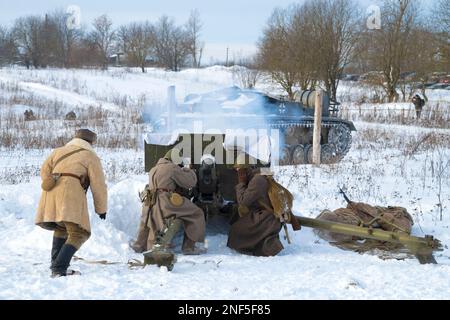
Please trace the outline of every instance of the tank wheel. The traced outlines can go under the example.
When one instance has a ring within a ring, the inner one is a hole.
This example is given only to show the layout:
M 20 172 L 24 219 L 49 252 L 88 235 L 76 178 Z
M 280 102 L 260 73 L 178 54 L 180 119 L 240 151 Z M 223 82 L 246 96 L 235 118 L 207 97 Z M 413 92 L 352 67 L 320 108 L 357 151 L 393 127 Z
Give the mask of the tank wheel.
M 333 146 L 332 146 L 328 144 L 324 144 L 326 145 L 321 145 L 321 164 L 331 164 L 336 162 L 336 152 Z M 312 164 L 313 162 L 313 149 L 312 145 L 307 145 L 305 148 L 305 154 L 307 158 L 306 160 L 308 164 Z
M 332 145 L 328 144 L 326 144 L 321 146 L 321 163 L 324 164 L 331 164 L 336 163 L 336 152 Z
M 329 129 L 328 142 L 334 149 L 336 156 L 334 162 L 337 162 L 343 159 L 349 151 L 351 147 L 352 139 L 352 134 L 350 128 L 342 124 L 340 124 Z
M 307 153 L 304 151 L 306 150 L 304 145 L 298 145 L 294 147 L 292 154 L 292 164 L 295 165 L 299 165 L 306 164 L 307 162 Z
M 291 126 L 292 127 L 287 127 L 285 130 L 285 135 L 289 137 L 294 137 L 296 132 L 296 128 Z
M 305 162 L 307 164 L 312 164 L 313 162 L 313 146 L 311 145 L 306 145 L 305 148 L 305 157 L 306 155 Z
M 280 165 L 284 166 L 289 165 L 292 163 L 291 152 L 290 148 L 288 146 L 284 146 L 280 151 Z

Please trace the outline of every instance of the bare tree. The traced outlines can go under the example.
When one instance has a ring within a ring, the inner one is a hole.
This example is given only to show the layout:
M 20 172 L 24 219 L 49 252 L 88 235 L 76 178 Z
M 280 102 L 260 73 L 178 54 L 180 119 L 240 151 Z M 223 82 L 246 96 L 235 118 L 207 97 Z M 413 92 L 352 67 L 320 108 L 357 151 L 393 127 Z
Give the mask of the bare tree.
M 273 80 L 280 85 L 287 94 L 289 99 L 293 100 L 295 93 L 295 87 L 299 81 L 299 69 L 294 65 L 295 63 L 289 49 L 291 47 L 290 40 L 291 35 L 290 30 L 290 26 L 292 17 L 288 9 L 284 10 L 277 7 L 272 14 L 264 31 L 263 36 L 259 43 L 259 58 L 263 69 L 269 72 Z
M 440 29 L 448 34 L 450 31 L 450 1 L 446 0 L 439 0 L 434 10 L 434 16 L 437 17 L 437 24 Z
M 111 19 L 106 15 L 102 15 L 94 20 L 93 24 L 94 30 L 91 32 L 90 37 L 92 43 L 96 46 L 100 53 L 102 61 L 101 61 L 103 69 L 107 69 L 110 55 L 113 48 L 114 42 L 116 38 L 116 32 L 113 28 L 113 23 Z
M 362 20 L 358 4 L 352 0 L 309 0 L 304 9 L 304 17 L 309 17 L 312 28 L 311 32 L 314 40 L 310 44 L 314 48 L 315 62 L 314 60 L 315 68 L 318 74 L 318 78 L 324 82 L 326 90 L 330 95 L 331 99 L 336 100 L 339 82 L 344 69 L 354 58 Z
M 315 42 L 318 41 L 314 38 L 313 29 L 313 21 L 314 17 L 309 15 L 305 5 L 301 6 L 297 6 L 293 11 L 293 15 L 287 44 L 288 54 L 293 58 L 293 65 L 296 69 L 298 73 L 298 85 L 301 90 L 309 90 L 314 88 L 317 82 L 319 76 L 317 66 L 319 60 L 315 48 Z
M 369 40 L 371 45 L 369 49 L 370 54 L 369 58 L 374 68 L 382 72 L 384 76 L 381 84 L 386 92 L 389 103 L 398 99 L 397 87 L 401 78 L 401 74 L 407 71 L 408 65 L 408 59 L 405 58 L 411 53 L 415 43 L 413 40 L 414 31 L 417 25 L 417 21 L 419 10 L 415 0 L 385 0 L 384 4 L 382 8 L 383 24 L 381 29 L 371 31 Z
M 200 17 L 198 9 L 191 11 L 189 19 L 185 27 L 187 35 L 187 40 L 188 50 L 190 55 L 192 59 L 192 66 L 195 68 L 199 68 L 201 65 L 201 60 L 204 47 L 204 43 L 200 41 L 200 33 L 203 26 Z
M 413 31 L 414 46 L 410 46 L 408 53 L 404 56 L 405 70 L 409 70 L 409 72 L 403 74 L 399 83 L 400 89 L 403 97 L 403 101 L 411 100 L 412 97 L 417 90 L 420 90 L 425 99 L 428 100 L 426 93 L 426 84 L 431 81 L 432 73 L 441 70 L 442 65 L 441 61 L 439 36 L 431 31 L 431 28 L 429 28 L 423 23 Z
M 18 18 L 15 22 L 13 29 L 13 38 L 21 54 L 22 59 L 27 68 L 33 66 L 36 68 L 43 66 L 45 44 L 43 30 L 43 19 L 39 16 L 29 16 L 27 17 Z
M 73 28 L 69 27 L 67 22 L 69 14 L 61 10 L 57 10 L 50 17 L 54 26 L 54 30 L 55 34 L 54 36 L 56 55 L 56 59 L 59 63 L 59 65 L 65 68 L 73 65 L 72 61 L 74 53 L 76 47 L 79 43 L 83 35 L 83 32 L 81 28 Z
M 439 0 L 437 5 L 433 13 L 433 17 L 438 18 L 433 20 L 435 25 L 436 35 L 438 37 L 440 48 L 439 53 L 440 57 L 441 69 L 447 72 L 450 72 L 450 46 L 449 42 L 450 34 L 450 1 L 446 0 Z
M 240 59 L 238 63 L 239 65 L 234 67 L 233 71 L 233 75 L 235 79 L 239 83 L 242 88 L 249 89 L 254 89 L 257 83 L 260 79 L 262 75 L 258 62 L 256 57 L 249 58 L 244 58 Z
M 173 69 L 172 39 L 172 35 L 175 28 L 174 21 L 167 16 L 162 16 L 159 20 L 156 29 L 156 57 L 160 65 L 169 68 Z
M 155 54 L 159 64 L 162 66 L 174 71 L 179 71 L 185 64 L 188 53 L 188 49 L 186 32 L 180 27 L 176 26 L 173 20 L 166 16 L 162 16 L 159 21 L 155 29 L 156 39 Z
M 127 26 L 123 26 L 119 29 L 118 36 L 120 39 L 123 47 L 124 53 L 126 53 L 128 60 L 133 66 L 140 67 L 145 74 L 145 70 L 147 58 L 153 49 L 156 43 L 156 39 L 154 27 L 148 22 L 143 23 L 133 23 Z
M 354 57 L 361 23 L 360 14 L 357 3 L 352 0 L 309 0 L 301 5 L 293 5 L 285 9 L 276 9 L 269 21 L 259 46 L 263 67 L 270 72 L 274 81 L 280 84 L 292 100 L 294 98 L 296 87 L 306 90 L 314 88 L 318 80 L 322 80 L 332 99 L 336 99 L 339 81 L 344 69 Z
M 0 26 L 0 65 L 13 63 L 15 60 L 17 56 L 17 49 L 10 31 L 7 28 Z

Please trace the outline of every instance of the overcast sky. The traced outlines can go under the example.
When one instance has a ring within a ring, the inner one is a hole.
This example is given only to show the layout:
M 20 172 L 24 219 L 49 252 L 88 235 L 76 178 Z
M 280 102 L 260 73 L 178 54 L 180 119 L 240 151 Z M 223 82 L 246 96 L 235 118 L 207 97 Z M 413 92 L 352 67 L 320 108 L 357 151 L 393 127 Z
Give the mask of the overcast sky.
M 174 18 L 180 24 L 185 22 L 188 18 L 191 10 L 198 9 L 204 25 L 202 32 L 202 38 L 206 43 L 204 62 L 209 63 L 212 57 L 225 60 L 226 48 L 230 48 L 231 55 L 245 55 L 254 52 L 256 43 L 261 35 L 265 24 L 271 13 L 275 7 L 284 7 L 295 2 L 303 2 L 300 0 L 169 0 L 73 0 L 0 0 L 0 24 L 11 25 L 17 17 L 32 14 L 41 14 L 52 11 L 58 8 L 66 9 L 69 5 L 76 5 L 80 7 L 82 16 L 82 23 L 89 26 L 94 18 L 105 13 L 113 19 L 115 26 L 132 21 L 142 21 L 146 20 L 155 21 L 164 14 Z M 380 0 L 360 0 L 362 6 L 367 7 L 371 4 L 377 4 Z

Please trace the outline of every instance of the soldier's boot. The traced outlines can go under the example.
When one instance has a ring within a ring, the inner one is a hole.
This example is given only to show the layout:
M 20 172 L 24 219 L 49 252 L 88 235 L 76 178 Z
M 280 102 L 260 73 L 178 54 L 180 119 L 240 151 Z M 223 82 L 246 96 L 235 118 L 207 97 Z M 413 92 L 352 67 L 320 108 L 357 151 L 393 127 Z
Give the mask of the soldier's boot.
M 64 244 L 61 249 L 52 266 L 52 278 L 67 276 L 76 275 L 81 275 L 81 273 L 77 271 L 72 270 L 68 270 L 71 260 L 76 252 L 78 250 L 73 245 Z
M 52 269 L 54 265 L 55 261 L 67 239 L 63 238 L 61 238 L 53 237 L 53 240 L 51 254 L 51 265 L 50 269 Z
M 201 255 L 206 253 L 207 252 L 206 248 L 199 248 L 195 246 L 196 242 L 192 240 L 185 234 L 182 249 L 182 253 L 185 255 Z
M 170 248 L 173 239 L 181 228 L 182 224 L 181 220 L 174 218 L 172 218 L 167 220 L 165 227 L 157 237 L 156 243 L 150 251 L 144 252 L 144 264 L 149 265 L 156 265 L 159 267 L 163 266 L 167 267 L 169 271 L 173 270 L 174 265 L 176 261 L 176 257 Z

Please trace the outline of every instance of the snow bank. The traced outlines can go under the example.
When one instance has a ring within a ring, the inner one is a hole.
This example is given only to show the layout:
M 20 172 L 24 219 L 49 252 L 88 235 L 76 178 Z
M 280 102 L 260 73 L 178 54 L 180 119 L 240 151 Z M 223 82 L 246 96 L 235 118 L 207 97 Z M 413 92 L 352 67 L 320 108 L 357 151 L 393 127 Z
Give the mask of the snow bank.
M 438 265 L 421 265 L 414 259 L 384 261 L 375 256 L 359 254 L 340 250 L 315 237 L 311 230 L 305 229 L 298 233 L 291 233 L 294 244 L 289 246 L 283 239 L 286 248 L 278 257 L 264 258 L 242 256 L 226 247 L 227 235 L 208 231 L 209 253 L 199 257 L 180 257 L 172 274 L 154 267 L 130 271 L 126 265 L 129 259 L 142 259 L 141 255 L 133 253 L 127 245 L 137 231 L 140 214 L 138 195 L 148 181 L 146 175 L 131 175 L 116 182 L 109 182 L 109 209 L 107 221 L 102 221 L 92 213 L 91 218 L 93 235 L 77 255 L 85 259 L 107 260 L 121 264 L 104 266 L 75 261 L 73 267 L 82 271 L 84 276 L 57 280 L 49 278 L 49 253 L 51 245 L 51 233 L 34 226 L 34 215 L 40 195 L 39 179 L 33 178 L 30 182 L 17 185 L 3 185 L 0 191 L 0 240 L 3 245 L 0 251 L 0 299 L 248 299 L 448 299 L 450 270 L 449 249 L 437 255 Z M 447 246 L 450 242 L 450 215 L 447 207 L 444 212 L 444 221 L 440 223 L 436 215 L 435 196 L 431 181 L 427 180 L 425 189 L 418 187 L 422 178 L 401 177 L 398 173 L 397 162 L 387 163 L 380 157 L 357 164 L 354 160 L 360 157 L 356 150 L 341 164 L 321 169 L 308 166 L 280 168 L 276 171 L 277 179 L 295 193 L 295 214 L 311 217 L 316 217 L 324 208 L 335 209 L 345 205 L 336 188 L 345 184 L 349 189 L 349 195 L 355 199 L 383 205 L 393 204 L 405 206 L 414 216 L 417 223 L 413 231 L 417 235 L 434 234 Z M 406 164 L 414 172 L 422 166 L 426 156 L 419 156 Z M 122 162 L 134 154 L 129 153 L 122 155 Z M 92 200 L 89 195 L 89 210 L 93 212 Z M 182 239 L 177 239 L 178 247 Z M 368 178 L 366 172 L 372 172 Z

